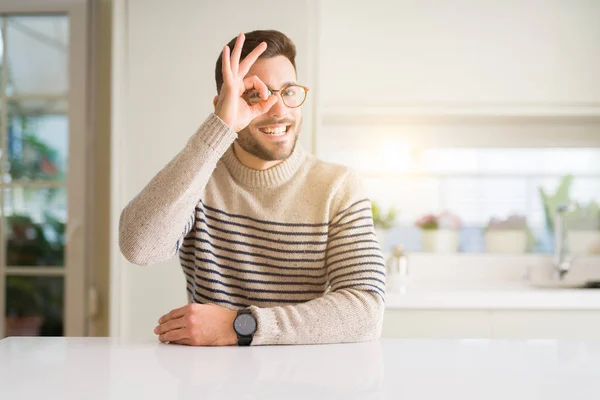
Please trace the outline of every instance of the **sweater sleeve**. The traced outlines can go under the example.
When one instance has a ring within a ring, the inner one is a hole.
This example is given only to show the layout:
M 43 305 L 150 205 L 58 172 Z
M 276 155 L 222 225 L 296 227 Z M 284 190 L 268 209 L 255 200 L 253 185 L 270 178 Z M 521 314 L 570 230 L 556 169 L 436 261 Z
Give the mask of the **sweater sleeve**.
M 238 135 L 215 115 L 211 114 L 190 139 L 182 151 L 164 167 L 130 203 L 122 211 L 119 224 L 119 247 L 126 259 L 135 264 L 148 265 L 167 260 L 176 254 L 183 238 L 193 226 L 195 208 L 219 160 Z
M 250 309 L 257 320 L 257 329 L 252 344 L 257 345 L 288 344 L 315 344 L 357 342 L 378 339 L 381 334 L 384 310 L 385 286 L 385 265 L 381 250 L 374 231 L 371 203 L 365 194 L 355 173 L 350 172 L 338 190 L 330 208 L 330 214 L 334 217 L 329 221 L 326 266 L 330 289 L 323 296 L 301 304 L 262 308 L 251 305 Z

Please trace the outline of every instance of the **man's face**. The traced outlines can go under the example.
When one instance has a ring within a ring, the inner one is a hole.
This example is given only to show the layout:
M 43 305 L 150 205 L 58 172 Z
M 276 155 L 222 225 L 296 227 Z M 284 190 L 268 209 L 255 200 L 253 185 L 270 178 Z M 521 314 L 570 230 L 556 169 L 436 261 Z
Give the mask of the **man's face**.
M 238 133 L 238 144 L 247 152 L 265 161 L 285 160 L 293 152 L 301 126 L 301 107 L 288 108 L 277 93 L 278 101 L 267 113 L 252 120 L 249 125 Z M 285 86 L 296 82 L 296 72 L 290 61 L 284 55 L 275 57 L 258 59 L 249 70 L 247 77 L 255 75 L 266 84 L 269 89 L 278 90 Z M 282 128 L 285 128 L 285 134 L 281 135 Z

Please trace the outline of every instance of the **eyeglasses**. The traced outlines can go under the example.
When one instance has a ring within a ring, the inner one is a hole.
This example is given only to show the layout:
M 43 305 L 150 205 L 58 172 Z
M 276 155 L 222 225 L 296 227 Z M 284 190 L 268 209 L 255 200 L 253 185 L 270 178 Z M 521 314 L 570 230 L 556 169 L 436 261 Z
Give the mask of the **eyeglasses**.
M 267 89 L 269 95 L 273 95 L 278 92 L 282 100 L 285 105 L 290 108 L 296 108 L 301 106 L 306 99 L 309 88 L 304 86 L 294 84 L 286 86 L 278 90 L 271 89 Z M 251 105 L 261 102 L 262 100 L 260 93 L 257 89 L 249 89 L 243 94 L 243 98 Z

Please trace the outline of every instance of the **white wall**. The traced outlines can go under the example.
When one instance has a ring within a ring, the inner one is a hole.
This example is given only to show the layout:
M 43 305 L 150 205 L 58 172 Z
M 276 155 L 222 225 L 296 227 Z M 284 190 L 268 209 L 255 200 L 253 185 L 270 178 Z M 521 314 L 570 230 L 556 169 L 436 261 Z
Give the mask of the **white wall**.
M 600 22 L 600 3 L 588 0 L 528 0 L 524 1 L 468 0 L 408 1 L 376 0 L 349 3 L 327 0 L 321 3 L 322 28 L 319 64 L 322 77 L 320 88 L 324 107 L 358 104 L 392 105 L 403 104 L 442 104 L 479 106 L 487 104 L 502 105 L 554 104 L 558 105 L 600 103 L 600 80 L 596 72 L 600 70 Z
M 223 46 L 239 33 L 259 29 L 277 29 L 287 34 L 297 45 L 297 58 L 298 82 L 312 87 L 311 62 L 311 27 L 313 22 L 311 2 L 307 0 L 283 3 L 276 0 L 255 0 L 251 2 L 199 0 L 123 0 L 115 2 L 113 85 L 113 153 L 112 236 L 112 275 L 111 334 L 135 337 L 150 337 L 157 320 L 163 313 L 187 303 L 183 275 L 176 259 L 158 265 L 141 268 L 131 265 L 120 256 L 116 243 L 118 235 L 118 213 L 181 148 L 213 109 L 212 100 L 216 93 L 214 74 L 215 63 Z M 311 145 L 311 104 L 309 99 L 303 109 L 304 127 L 300 140 L 308 149 Z

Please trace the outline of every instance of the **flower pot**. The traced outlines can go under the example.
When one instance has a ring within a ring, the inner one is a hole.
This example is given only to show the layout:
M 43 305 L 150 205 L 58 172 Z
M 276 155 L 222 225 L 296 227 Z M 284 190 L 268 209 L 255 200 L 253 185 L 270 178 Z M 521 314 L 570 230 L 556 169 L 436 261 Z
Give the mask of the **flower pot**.
M 19 317 L 13 316 L 5 317 L 5 321 L 6 331 L 5 333 L 7 337 L 14 336 L 39 336 L 41 327 L 44 321 L 43 316 L 37 315 L 31 316 L 25 316 Z
M 566 233 L 567 237 L 566 239 L 569 251 L 573 254 L 600 254 L 600 231 L 586 230 L 570 230 Z
M 458 230 L 442 229 L 436 230 L 422 230 L 422 245 L 423 251 L 427 252 L 446 253 L 457 252 L 459 245 L 459 234 Z
M 488 253 L 525 253 L 527 249 L 527 232 L 521 229 L 517 230 L 507 230 L 488 230 L 485 235 L 486 246 Z

